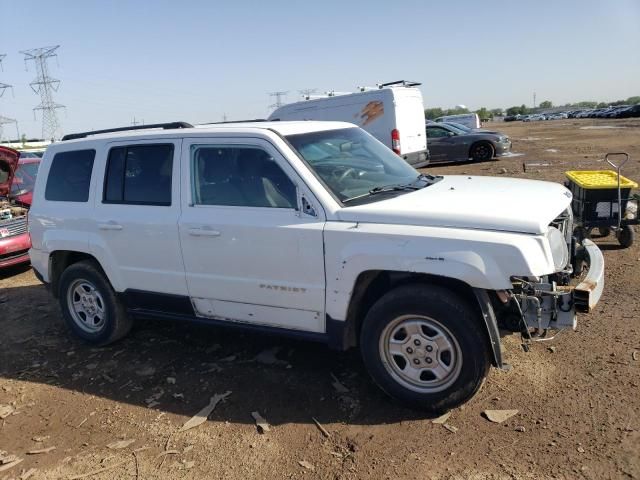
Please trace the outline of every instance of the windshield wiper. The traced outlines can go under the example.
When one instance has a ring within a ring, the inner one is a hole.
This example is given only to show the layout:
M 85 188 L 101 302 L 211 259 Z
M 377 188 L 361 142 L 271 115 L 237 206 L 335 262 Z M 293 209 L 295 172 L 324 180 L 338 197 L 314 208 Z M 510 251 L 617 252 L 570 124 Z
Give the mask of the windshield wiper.
M 443 178 L 442 176 L 436 176 L 428 174 L 424 174 L 420 173 L 413 182 L 405 184 L 393 184 L 375 187 L 370 190 L 366 193 L 343 200 L 342 202 L 346 203 L 363 198 L 373 196 L 379 194 L 397 191 L 418 190 L 437 182 Z

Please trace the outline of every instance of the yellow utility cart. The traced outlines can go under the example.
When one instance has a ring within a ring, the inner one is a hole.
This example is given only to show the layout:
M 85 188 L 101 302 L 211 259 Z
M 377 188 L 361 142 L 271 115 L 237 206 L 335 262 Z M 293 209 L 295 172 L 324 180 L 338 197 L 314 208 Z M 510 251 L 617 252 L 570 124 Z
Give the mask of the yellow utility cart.
M 638 188 L 638 184 L 620 174 L 621 168 L 629 159 L 629 154 L 622 152 L 606 153 L 605 160 L 617 171 L 607 170 L 585 171 L 569 171 L 565 172 L 568 181 L 566 185 L 573 193 L 572 208 L 574 217 L 575 235 L 580 240 L 590 236 L 594 228 L 598 228 L 600 235 L 608 236 L 613 229 L 621 246 L 628 247 L 632 245 L 634 240 L 634 226 L 639 224 L 638 206 L 640 195 L 632 193 L 632 189 Z M 614 163 L 609 157 L 621 156 L 625 158 L 618 164 Z

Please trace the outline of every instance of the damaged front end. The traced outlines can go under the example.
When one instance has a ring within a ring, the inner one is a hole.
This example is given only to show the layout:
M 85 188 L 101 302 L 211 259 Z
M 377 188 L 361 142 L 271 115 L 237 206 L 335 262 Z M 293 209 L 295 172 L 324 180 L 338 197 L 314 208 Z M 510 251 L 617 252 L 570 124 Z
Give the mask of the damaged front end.
M 516 332 L 521 332 L 526 339 L 533 340 L 549 339 L 548 330 L 576 329 L 577 323 L 576 312 L 591 312 L 601 297 L 604 285 L 604 261 L 601 251 L 591 240 L 585 239 L 580 242 L 573 236 L 573 220 L 570 208 L 550 224 L 550 231 L 555 238 L 550 243 L 557 246 L 554 256 L 557 272 L 539 277 L 511 277 L 513 289 L 496 292 L 496 302 L 494 306 L 499 327 Z M 560 252 L 560 234 L 566 244 L 565 252 Z

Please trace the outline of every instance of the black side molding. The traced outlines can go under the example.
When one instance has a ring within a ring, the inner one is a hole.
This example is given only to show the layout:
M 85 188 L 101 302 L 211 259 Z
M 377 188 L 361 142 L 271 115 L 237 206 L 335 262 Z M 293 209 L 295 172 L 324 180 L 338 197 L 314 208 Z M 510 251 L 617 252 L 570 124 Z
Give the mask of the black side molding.
M 186 315 L 195 317 L 195 313 L 191 302 L 188 296 L 159 293 L 130 289 L 128 289 L 124 292 L 119 294 L 128 310 L 134 313 L 138 310 L 153 312 L 160 312 L 168 314 L 175 314 Z

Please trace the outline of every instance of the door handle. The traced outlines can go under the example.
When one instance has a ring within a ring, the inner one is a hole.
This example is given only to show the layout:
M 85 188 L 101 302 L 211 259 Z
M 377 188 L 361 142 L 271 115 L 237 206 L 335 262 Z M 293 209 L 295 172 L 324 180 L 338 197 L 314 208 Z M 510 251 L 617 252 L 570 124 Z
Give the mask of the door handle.
M 123 226 L 112 221 L 110 221 L 110 222 L 98 224 L 98 228 L 101 230 L 122 230 Z
M 212 229 L 206 228 L 188 228 L 187 232 L 188 230 L 189 235 L 196 236 L 200 236 L 217 237 L 221 235 L 221 232 Z

